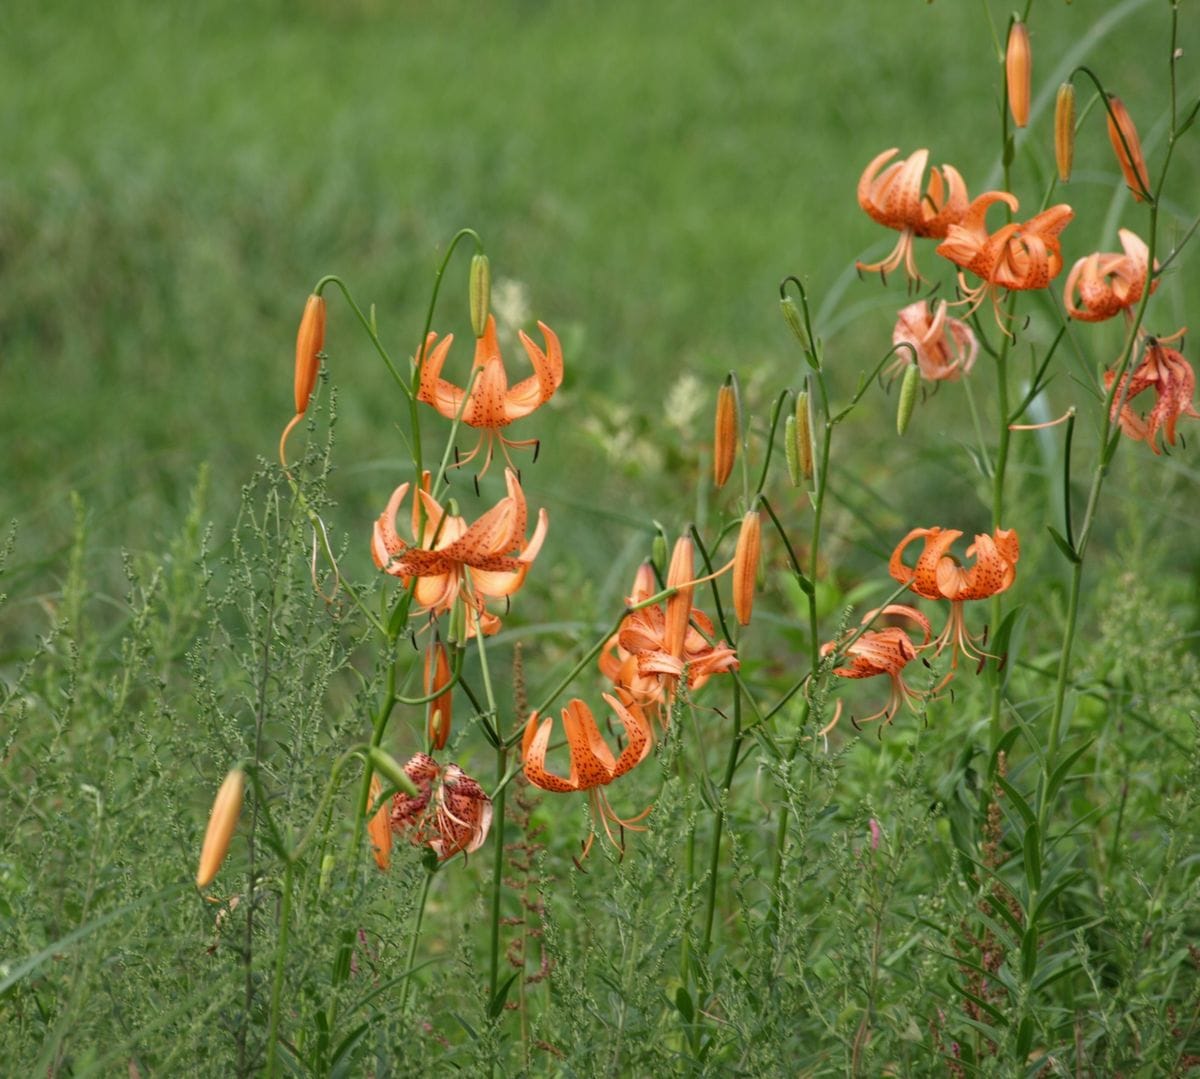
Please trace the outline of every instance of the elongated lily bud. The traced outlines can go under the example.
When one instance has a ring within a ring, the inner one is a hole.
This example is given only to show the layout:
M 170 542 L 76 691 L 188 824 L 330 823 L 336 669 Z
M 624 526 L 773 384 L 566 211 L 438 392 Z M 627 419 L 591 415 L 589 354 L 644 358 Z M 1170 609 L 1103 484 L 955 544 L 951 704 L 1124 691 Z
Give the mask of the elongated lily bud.
M 486 331 L 490 305 L 490 262 L 485 254 L 477 254 L 472 257 L 470 268 L 469 287 L 469 301 L 471 324 L 477 339 L 482 338 Z
M 1054 131 L 1055 135 L 1055 156 L 1059 178 L 1064 183 L 1069 181 L 1072 169 L 1075 137 L 1075 91 L 1072 82 L 1065 82 L 1059 88 L 1056 100 Z
M 386 801 L 371 817 L 368 823 L 368 832 L 373 848 L 373 855 L 380 870 L 388 870 L 392 843 L 392 834 L 390 824 L 390 806 Z M 377 802 L 382 791 L 382 785 L 378 774 L 373 774 L 371 779 L 368 810 Z
M 897 434 L 903 435 L 909 423 L 914 409 L 920 382 L 920 368 L 914 363 L 907 366 L 905 372 L 900 391 L 897 415 Z
M 667 653 L 681 659 L 691 613 L 694 588 L 689 582 L 694 581 L 694 547 L 691 539 L 685 535 L 678 539 L 673 550 L 667 578 L 667 587 L 680 590 L 667 600 L 665 619 L 664 642 Z
M 794 415 L 789 415 L 785 422 L 785 454 L 789 478 L 793 487 L 800 487 L 802 478 L 797 443 L 797 436 L 796 419 Z
M 227 853 L 231 838 L 239 819 L 244 793 L 244 773 L 238 768 L 228 773 L 214 800 L 203 843 L 195 882 L 199 888 L 207 887 L 216 876 Z
M 807 339 L 799 310 L 791 296 L 787 296 L 780 300 L 781 311 L 788 325 L 797 339 L 803 345 L 807 346 Z
M 1108 134 L 1126 183 L 1136 201 L 1144 201 L 1144 192 L 1149 192 L 1149 180 L 1139 138 L 1132 119 L 1120 98 L 1111 94 L 1108 101 L 1111 112 L 1108 118 Z
M 805 480 L 812 480 L 814 468 L 814 453 L 812 439 L 810 402 L 808 392 L 802 390 L 797 396 L 795 414 L 795 441 L 801 474 Z
M 761 548 L 761 514 L 756 508 L 744 515 L 736 546 L 733 573 L 733 599 L 736 616 L 740 625 L 744 626 L 750 623 Z
M 435 640 L 426 652 L 424 663 L 424 693 L 429 695 L 444 689 L 451 681 L 451 672 L 446 649 L 440 640 Z M 451 721 L 452 690 L 447 689 L 428 704 L 428 735 L 431 745 L 438 750 L 444 748 L 450 731 Z
M 724 486 L 732 472 L 739 438 L 736 392 L 729 380 L 719 388 L 716 409 L 713 457 L 713 473 L 714 485 L 719 488 Z
M 319 355 L 324 345 L 326 306 L 323 295 L 313 294 L 308 297 L 298 332 L 296 346 L 294 387 L 296 414 L 303 415 L 308 406 L 319 369 Z
M 1011 26 L 1008 39 L 1005 60 L 1008 101 L 1015 125 L 1019 128 L 1024 128 L 1028 121 L 1031 90 L 1031 51 L 1027 26 L 1024 22 L 1016 21 Z
M 650 562 L 645 561 L 640 564 L 636 573 L 631 593 L 628 600 L 632 604 L 639 603 L 653 595 L 658 591 L 653 566 Z

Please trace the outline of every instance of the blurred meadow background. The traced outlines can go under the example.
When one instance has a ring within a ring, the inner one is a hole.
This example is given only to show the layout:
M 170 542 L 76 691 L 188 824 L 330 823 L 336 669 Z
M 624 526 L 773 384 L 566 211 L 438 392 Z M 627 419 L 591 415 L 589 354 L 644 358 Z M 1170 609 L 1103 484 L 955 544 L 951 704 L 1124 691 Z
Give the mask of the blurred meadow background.
M 713 406 L 720 379 L 737 370 L 758 439 L 778 388 L 796 383 L 804 358 L 777 309 L 781 277 L 805 281 L 832 386 L 847 396 L 888 347 L 902 289 L 858 279 L 854 261 L 881 258 L 893 240 L 857 207 L 855 185 L 877 152 L 930 146 L 932 163 L 954 162 L 973 193 L 999 185 L 1003 69 L 997 60 L 1009 13 L 1001 4 L 938 0 L 733 5 L 712 0 L 9 3 L 0 10 L 0 522 L 16 521 L 1 583 L 0 1042 L 29 1074 L 228 1074 L 228 1045 L 239 1035 L 205 991 L 212 916 L 189 889 L 165 913 L 131 905 L 190 876 L 215 782 L 240 751 L 214 656 L 255 635 L 223 608 L 208 631 L 196 595 L 234 578 L 244 490 L 290 418 L 294 334 L 304 298 L 323 274 L 338 273 L 400 361 L 413 355 L 435 271 L 453 233 L 469 225 L 484 238 L 494 280 L 494 307 L 510 322 L 545 320 L 561 335 L 565 384 L 538 416 L 536 465 L 520 459 L 531 505 L 547 507 L 551 531 L 520 599 L 511 638 L 533 643 L 557 625 L 602 624 L 619 605 L 660 519 L 671 534 L 732 512 L 709 483 Z M 1116 456 L 1091 562 L 1080 675 L 1082 724 L 1101 740 L 1089 758 L 1096 786 L 1074 811 L 1115 804 L 1149 827 L 1192 767 L 1199 526 L 1194 447 L 1153 459 L 1144 445 Z M 918 407 L 912 430 L 898 441 L 895 398 L 874 390 L 835 440 L 822 612 L 837 616 L 909 527 L 988 528 L 989 502 L 967 448 L 973 427 L 961 397 L 948 386 Z M 1053 175 L 1053 93 L 1076 63 L 1087 63 L 1137 116 L 1148 157 L 1166 138 L 1166 0 L 1038 0 L 1033 17 L 1034 120 L 1017 138 L 1023 210 L 1033 213 Z M 326 516 L 348 577 L 369 578 L 372 520 L 406 471 L 405 405 L 340 297 L 331 293 L 320 440 L 336 395 L 335 459 Z M 743 988 L 743 1037 L 775 1055 L 691 1057 L 706 1074 L 845 1074 L 860 941 L 815 898 L 805 940 L 833 942 L 806 973 L 785 975 L 771 1003 Z M 883 740 L 853 734 L 836 772 L 816 766 L 811 829 L 862 829 L 889 799 L 909 823 L 977 780 L 946 705 L 921 747 L 890 729 Z M 599 1024 L 542 1034 L 568 1055 L 498 1065 L 502 1074 L 644 1074 L 683 1066 L 651 1010 L 659 996 L 692 1021 L 667 977 L 605 984 L 637 1005 L 614 1035 L 607 1001 L 576 971 L 558 1006 Z M 1029 521 L 1020 596 L 1048 626 L 1062 620 L 1061 565 L 1043 527 L 1056 522 L 1062 439 L 1041 432 L 1016 444 L 1012 517 Z M 1115 247 L 1130 204 L 1097 109 L 1081 137 L 1072 181 L 1054 194 L 1076 208 L 1063 241 L 1068 268 L 1078 256 Z M 1159 966 L 1086 969 L 1096 997 L 1189 999 L 1187 932 L 1198 931 L 1195 870 L 1177 878 L 1170 948 Z M 933 952 L 897 981 L 896 1004 L 862 1073 L 927 1074 L 930 1013 L 914 1004 L 933 978 Z M 768 672 L 788 672 L 800 643 L 801 602 L 778 553 L 748 637 Z M 897 875 L 845 909 L 869 911 L 881 935 L 888 903 L 907 926 L 933 909 L 953 857 L 935 854 L 907 885 Z M 1119 353 L 1122 327 L 1114 321 L 1073 354 L 1033 420 L 1095 398 L 1095 372 Z M 1117 839 L 1088 910 L 1115 912 L 1133 954 L 1135 911 L 1164 912 L 1145 870 L 1118 874 Z M 1200 139 L 1179 142 L 1161 218 L 1162 251 L 1182 239 L 1197 210 Z M 1151 329 L 1167 333 L 1200 319 L 1194 246 L 1176 261 L 1155 298 Z M 463 1069 L 506 1059 L 465 1003 L 452 1034 L 438 1023 L 421 1040 Z M 430 950 L 477 974 L 468 915 L 436 896 Z M 310 736 L 326 764 L 331 747 L 363 736 L 350 704 L 357 687 L 332 680 L 328 713 Z M 455 371 L 466 370 L 465 257 L 451 262 L 433 328 L 456 333 Z M 569 888 L 633 906 L 653 877 L 601 885 L 616 870 L 597 856 Z M 837 887 L 805 877 L 816 896 L 869 885 L 857 882 L 848 830 L 829 855 Z M 1129 1062 L 1137 1053 L 1115 1033 L 1145 1021 L 1108 1013 L 1089 1052 Z M 1200 91 L 1200 19 L 1186 11 L 1181 96 Z M 162 566 L 169 613 L 143 633 L 139 591 Z M 599 913 L 563 915 L 590 949 L 604 945 Z M 962 822 L 912 825 L 905 850 L 918 851 Z M 1038 641 L 1024 670 L 1031 679 L 1055 662 L 1054 638 Z M 1106 692 L 1117 684 L 1146 704 L 1118 720 Z M 618 958 L 675 964 L 622 934 Z M 373 883 L 370 903 L 395 904 L 398 940 L 413 897 L 388 897 Z M 1083 947 L 1096 922 L 1068 919 L 1063 948 Z M 316 801 L 301 760 L 289 758 L 297 801 Z M 578 829 L 558 842 L 556 874 L 568 877 Z M 375 1075 L 405 1027 L 380 1027 Z M 728 904 L 752 903 L 736 858 Z M 1096 425 L 1081 418 L 1076 452 L 1094 453 Z M 800 1012 L 829 1007 L 808 1035 L 793 1032 Z M 905 770 L 920 760 L 942 762 L 922 786 Z M 809 502 L 784 487 L 800 533 Z M 751 820 L 766 780 L 743 791 Z M 81 926 L 91 928 L 61 954 L 55 944 Z M 1117 728 L 1140 740 L 1136 752 L 1116 745 Z M 1044 1029 L 1070 1030 L 1071 1005 Z

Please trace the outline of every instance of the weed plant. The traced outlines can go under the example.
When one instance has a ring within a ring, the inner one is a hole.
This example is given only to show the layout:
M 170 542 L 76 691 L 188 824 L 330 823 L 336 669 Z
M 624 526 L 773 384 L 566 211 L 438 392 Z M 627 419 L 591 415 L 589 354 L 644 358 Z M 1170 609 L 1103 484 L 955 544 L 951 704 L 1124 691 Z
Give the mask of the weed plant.
M 944 62 L 969 72 L 971 129 L 948 140 L 927 112 L 924 150 L 885 151 L 887 124 L 871 128 L 858 201 L 896 248 L 823 239 L 862 279 L 786 264 L 767 273 L 793 358 L 710 377 L 570 381 L 596 312 L 571 310 L 560 336 L 553 306 L 566 290 L 517 286 L 490 262 L 481 232 L 454 233 L 432 274 L 426 306 L 364 302 L 349 276 L 319 277 L 297 334 L 294 420 L 246 484 L 232 525 L 208 526 L 216 474 L 201 466 L 177 526 L 154 555 L 126 553 L 120 600 L 101 579 L 87 503 L 76 496 L 56 588 L 19 593 L 0 689 L 5 831 L 0 849 L 0 1054 L 15 1074 L 610 1075 L 1186 1075 L 1200 1065 L 1197 834 L 1200 744 L 1190 449 L 1194 376 L 1176 334 L 1189 308 L 1199 85 L 1182 44 L 1191 18 L 1177 0 L 1088 13 L 1030 1 L 1008 23 L 984 18 Z M 1100 45 L 1121 25 L 1154 42 L 1139 86 L 1110 83 Z M 374 441 L 368 514 L 354 463 L 365 422 Z M 663 299 L 680 339 L 702 333 L 681 296 Z M 21 587 L 47 568 L 17 563 L 18 523 L 2 550 Z M 599 443 L 612 444 L 602 467 L 576 462 Z M 1052 83 L 1039 74 L 1051 56 L 1068 58 Z M 959 19 L 937 5 L 912 20 Z M 896 97 L 921 94 L 897 72 Z

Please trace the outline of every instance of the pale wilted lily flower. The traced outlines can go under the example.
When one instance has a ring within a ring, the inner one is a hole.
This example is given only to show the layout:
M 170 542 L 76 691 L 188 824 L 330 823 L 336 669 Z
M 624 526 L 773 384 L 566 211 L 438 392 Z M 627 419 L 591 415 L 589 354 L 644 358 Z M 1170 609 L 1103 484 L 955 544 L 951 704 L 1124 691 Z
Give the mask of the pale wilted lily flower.
M 960 220 L 967 209 L 968 199 L 966 185 L 958 171 L 949 165 L 931 169 L 926 190 L 922 193 L 922 182 L 929 156 L 929 149 L 919 149 L 902 161 L 883 167 L 899 150 L 894 147 L 876 156 L 868 165 L 860 177 L 857 190 L 858 201 L 863 210 L 877 222 L 900 232 L 900 237 L 891 255 L 875 264 L 855 263 L 859 270 L 887 274 L 903 264 L 908 278 L 913 281 L 920 281 L 913 251 L 913 239 L 919 237 L 944 238 L 950 226 Z
M 1079 321 L 1094 322 L 1105 320 L 1123 311 L 1127 314 L 1141 300 L 1150 277 L 1148 246 L 1132 230 L 1120 229 L 1118 233 L 1124 254 L 1095 252 L 1077 261 L 1067 276 L 1064 293 L 1064 300 L 1069 316 Z M 1151 294 L 1158 287 L 1158 280 L 1150 282 Z
M 404 766 L 404 772 L 418 789 L 416 796 L 398 792 L 393 796 L 390 815 L 390 826 L 393 833 L 406 837 L 414 844 L 429 846 L 443 862 L 459 852 L 472 853 L 480 848 L 486 839 L 493 815 L 492 802 L 479 784 L 454 763 L 442 768 L 427 754 L 417 753 Z
M 1195 375 L 1191 366 L 1179 351 L 1166 347 L 1165 340 L 1175 340 L 1181 333 L 1166 339 L 1148 338 L 1143 356 L 1137 367 L 1123 376 L 1113 400 L 1112 418 L 1130 438 L 1146 442 L 1156 455 L 1162 452 L 1158 437 L 1161 429 L 1164 443 L 1174 446 L 1176 439 L 1176 424 L 1180 417 L 1200 418 L 1192 403 L 1195 386 Z M 1155 392 L 1155 402 L 1148 413 L 1139 413 L 1132 404 L 1135 398 L 1150 388 Z M 1105 389 L 1111 389 L 1115 373 L 1107 372 L 1104 377 Z
M 977 356 L 979 345 L 975 334 L 965 322 L 947 315 L 948 307 L 944 301 L 937 303 L 932 312 L 927 301 L 923 300 L 906 306 L 899 312 L 892 338 L 894 346 L 908 345 L 912 348 L 898 348 L 896 360 L 891 369 L 892 373 L 897 372 L 915 360 L 922 378 L 928 380 L 954 380 L 970 372 Z

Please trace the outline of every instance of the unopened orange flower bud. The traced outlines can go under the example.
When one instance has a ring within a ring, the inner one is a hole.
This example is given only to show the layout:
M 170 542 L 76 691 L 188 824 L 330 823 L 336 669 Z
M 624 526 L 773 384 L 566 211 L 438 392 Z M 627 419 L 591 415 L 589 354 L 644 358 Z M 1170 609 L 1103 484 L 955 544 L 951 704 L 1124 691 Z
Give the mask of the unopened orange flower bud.
M 476 338 L 482 338 L 486 332 L 490 305 L 490 262 L 485 254 L 476 254 L 471 259 L 469 282 L 469 302 L 471 322 Z
M 390 824 L 390 805 L 386 801 L 371 817 L 368 823 L 368 832 L 373 848 L 373 855 L 380 870 L 387 870 L 390 864 L 390 855 L 392 844 L 392 836 Z M 368 810 L 377 802 L 382 792 L 382 784 L 377 773 L 371 776 Z
M 1149 191 L 1149 180 L 1139 138 L 1132 119 L 1120 98 L 1110 94 L 1109 101 L 1108 134 L 1126 183 L 1136 201 L 1143 201 Z
M 647 560 L 640 564 L 635 576 L 633 587 L 629 599 L 630 604 L 639 603 L 658 592 L 657 584 L 652 563 Z
M 713 457 L 713 475 L 715 487 L 724 487 L 733 469 L 739 435 L 736 393 L 731 381 L 727 381 L 719 388 L 716 409 Z
M 307 409 L 319 370 L 319 355 L 323 347 L 325 330 L 326 306 L 323 296 L 314 293 L 308 298 L 297 335 L 294 384 L 296 413 L 302 416 Z
M 1019 128 L 1025 127 L 1029 116 L 1031 88 L 1031 52 L 1027 25 L 1023 22 L 1015 21 L 1010 28 L 1005 58 L 1008 101 L 1015 125 Z
M 678 538 L 673 550 L 667 578 L 667 587 L 679 590 L 667 600 L 665 619 L 664 642 L 666 650 L 671 656 L 682 657 L 692 607 L 694 572 L 694 545 L 687 535 Z
M 440 640 L 435 640 L 426 652 L 424 663 L 424 694 L 429 695 L 446 688 L 451 683 L 451 671 L 446 649 Z M 452 689 L 446 690 L 428 704 L 428 735 L 431 745 L 437 749 L 442 749 L 447 741 L 451 725 Z
M 214 800 L 203 843 L 195 882 L 199 888 L 207 887 L 216 876 L 227 853 L 231 838 L 239 818 L 243 799 L 245 774 L 238 768 L 228 773 Z
M 733 599 L 736 616 L 740 625 L 748 625 L 751 619 L 761 546 L 761 514 L 756 508 L 744 515 L 736 546 L 733 573 Z
M 1070 179 L 1072 169 L 1075 137 L 1075 91 L 1072 82 L 1065 82 L 1059 88 L 1056 101 L 1054 132 L 1055 132 L 1055 154 L 1058 173 L 1060 180 L 1065 183 Z
M 914 363 L 907 366 L 905 372 L 900 391 L 897 414 L 897 433 L 903 436 L 913 413 L 920 382 L 921 373 L 918 365 Z

